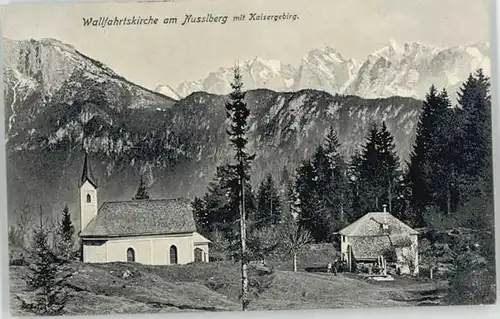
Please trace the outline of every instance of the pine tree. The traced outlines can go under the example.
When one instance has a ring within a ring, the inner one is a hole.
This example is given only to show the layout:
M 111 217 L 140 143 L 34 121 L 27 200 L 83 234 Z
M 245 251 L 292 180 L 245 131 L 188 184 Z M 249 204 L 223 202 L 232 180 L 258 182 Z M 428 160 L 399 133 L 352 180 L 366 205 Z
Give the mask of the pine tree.
M 394 200 L 394 216 L 412 226 L 416 226 L 415 223 L 416 218 L 415 213 L 411 205 L 411 189 L 409 181 L 408 167 L 400 176 L 400 180 L 396 188 L 396 192 L 397 196 Z
M 246 227 L 245 190 L 245 185 L 249 178 L 248 172 L 251 162 L 255 156 L 247 153 L 245 149 L 248 142 L 246 135 L 248 129 L 247 124 L 247 119 L 250 113 L 245 102 L 245 92 L 243 92 L 243 86 L 242 77 L 239 67 L 236 67 L 234 71 L 234 81 L 230 84 L 233 90 L 230 94 L 230 100 L 226 104 L 227 116 L 230 121 L 230 127 L 227 131 L 230 141 L 233 145 L 235 150 L 235 158 L 237 163 L 235 166 L 238 178 L 240 191 L 239 195 L 240 211 L 240 233 L 241 255 L 242 289 L 242 310 L 246 311 L 249 303 L 248 296 L 247 252 L 246 245 Z
M 204 199 L 208 216 L 212 216 L 211 219 L 215 224 L 216 228 L 224 232 L 230 231 L 234 222 L 238 219 L 239 195 L 238 179 L 234 167 L 228 165 L 225 165 L 217 167 L 215 181 L 209 184 L 209 189 Z
M 435 176 L 435 165 L 442 140 L 442 133 L 439 129 L 439 125 L 443 125 L 443 110 L 439 110 L 445 105 L 435 86 L 431 86 L 429 91 L 423 104 L 423 108 L 417 128 L 414 146 L 408 165 L 408 174 L 407 179 L 408 185 L 411 189 L 411 204 L 414 218 L 413 225 L 422 226 L 424 221 L 424 215 L 429 207 L 433 206 L 437 202 L 435 199 L 434 183 L 437 176 Z
M 461 131 L 460 150 L 463 159 L 460 165 L 461 174 L 460 179 L 460 183 L 461 193 L 463 197 L 461 201 L 463 204 L 472 197 L 477 195 L 478 190 L 483 189 L 492 189 L 492 131 L 491 108 L 490 82 L 481 69 L 473 75 L 464 84 L 459 95 L 459 103 L 461 107 L 461 125 L 464 128 Z
M 40 225 L 34 232 L 32 245 L 30 255 L 32 261 L 29 267 L 29 271 L 24 278 L 26 282 L 27 289 L 33 296 L 32 300 L 28 301 L 20 298 L 22 308 L 38 315 L 59 315 L 63 314 L 64 308 L 69 299 L 68 295 L 64 288 L 66 282 L 70 275 L 67 268 L 62 265 L 60 261 L 51 250 L 48 243 L 48 234 L 40 218 Z
M 353 156 L 351 163 L 351 187 L 353 191 L 353 199 L 354 219 L 358 218 L 370 211 L 380 210 L 383 204 L 389 203 L 389 211 L 393 210 L 393 205 L 400 196 L 402 179 L 399 167 L 399 159 L 395 150 L 394 138 L 387 129 L 385 121 L 379 126 L 374 123 L 370 129 L 366 143 L 360 153 Z
M 193 210 L 193 214 L 195 219 L 197 230 L 201 235 L 207 236 L 210 232 L 210 217 L 207 212 L 204 201 L 200 198 L 199 197 L 195 197 L 192 204 Z
M 59 256 L 62 260 L 69 261 L 73 257 L 74 253 L 73 249 L 75 244 L 73 236 L 75 231 L 75 229 L 72 223 L 71 218 L 69 211 L 67 204 L 63 210 L 61 220 L 58 226 L 58 230 L 57 232 L 58 236 L 57 247 Z
M 297 170 L 297 178 L 295 188 L 300 204 L 300 214 L 298 217 L 298 221 L 301 227 L 310 231 L 318 242 L 322 240 L 324 233 L 321 229 L 316 228 L 318 220 L 318 213 L 322 211 L 322 203 L 316 190 L 316 174 L 313 166 L 310 161 L 304 160 Z
M 368 137 L 361 153 L 356 160 L 357 167 L 352 167 L 356 171 L 354 174 L 356 181 L 357 196 L 356 200 L 356 210 L 355 215 L 359 217 L 370 211 L 377 211 L 382 204 L 381 198 L 384 191 L 382 185 L 383 185 L 382 176 L 380 169 L 379 156 L 377 148 L 379 135 L 378 130 L 378 126 L 374 123 L 370 129 Z
M 433 205 L 439 207 L 442 212 L 449 215 L 457 210 L 458 206 L 458 174 L 460 169 L 458 164 L 463 156 L 458 152 L 459 148 L 457 144 L 457 130 L 456 125 L 457 121 L 456 114 L 451 107 L 451 102 L 445 89 L 443 89 L 439 96 L 439 105 L 435 113 L 435 118 L 434 133 L 431 137 L 432 146 L 429 152 L 431 172 L 433 177 L 433 183 L 429 186 L 434 201 Z
M 146 200 L 150 199 L 150 197 L 147 191 L 147 188 L 144 182 L 142 174 L 140 178 L 140 183 L 138 188 L 136 194 L 133 199 L 136 200 Z
M 312 161 L 313 173 L 313 179 L 312 183 L 314 198 L 318 201 L 316 210 L 312 212 L 310 225 L 308 228 L 317 242 L 330 242 L 332 239 L 332 234 L 338 229 L 337 224 L 340 214 L 340 206 L 339 201 L 340 197 L 336 188 L 334 176 L 334 164 L 332 164 L 323 146 L 319 145 L 314 153 Z
M 258 206 L 256 214 L 254 221 L 255 223 L 255 227 L 260 228 L 264 226 L 275 225 L 278 221 L 280 217 L 281 213 L 281 200 L 278 194 L 278 191 L 275 186 L 274 181 L 271 174 L 268 174 L 265 180 L 261 183 L 258 194 Z
M 441 212 L 445 214 L 450 214 L 456 210 L 458 206 L 457 178 L 458 168 L 457 163 L 460 162 L 463 155 L 458 152 L 459 148 L 457 144 L 456 113 L 451 107 L 451 102 L 445 89 L 437 94 L 434 89 L 429 105 L 430 116 L 427 120 L 427 125 L 425 128 L 427 133 L 422 140 L 425 146 L 425 153 L 421 149 L 420 162 L 415 160 L 414 171 L 410 165 L 411 177 L 418 172 L 423 176 L 415 178 L 420 181 L 421 190 L 415 188 L 419 184 L 413 184 L 411 189 L 416 191 L 416 194 L 423 197 L 420 202 L 426 201 L 425 205 L 420 208 L 421 214 L 426 211 L 429 207 L 438 207 Z M 426 190 L 426 194 L 423 193 L 422 189 Z
M 238 178 L 236 174 L 235 167 L 230 165 L 224 165 L 217 167 L 214 181 L 209 184 L 207 193 L 204 195 L 202 200 L 198 201 L 195 210 L 195 216 L 199 223 L 200 227 L 210 233 L 217 231 L 221 236 L 225 236 L 227 240 L 231 234 L 236 232 L 235 227 L 239 218 L 239 198 L 240 194 Z M 245 187 L 245 207 L 248 213 L 246 217 L 248 219 L 252 215 L 255 210 L 255 201 L 253 191 L 250 182 L 246 180 Z
M 359 218 L 363 215 L 368 204 L 367 201 L 367 197 L 361 195 L 362 194 L 364 183 L 361 172 L 362 158 L 361 152 L 357 151 L 352 155 L 351 160 L 348 167 L 349 185 L 349 191 L 351 198 L 351 203 L 352 212 L 350 216 L 349 222 L 353 222 Z
M 333 174 L 329 192 L 332 197 L 332 202 L 338 212 L 337 221 L 337 227 L 340 228 L 346 225 L 348 217 L 351 213 L 350 209 L 352 200 L 349 186 L 348 171 L 348 166 L 340 154 L 340 144 L 335 130 L 331 127 L 327 136 L 326 135 L 325 152 L 329 160 L 331 172 Z
M 401 173 L 399 169 L 399 158 L 395 150 L 394 138 L 393 137 L 388 130 L 384 121 L 378 133 L 377 145 L 378 161 L 378 169 L 380 176 L 380 186 L 384 188 L 382 200 L 388 204 L 389 212 L 393 212 L 393 203 L 398 197 L 399 185 L 401 182 Z

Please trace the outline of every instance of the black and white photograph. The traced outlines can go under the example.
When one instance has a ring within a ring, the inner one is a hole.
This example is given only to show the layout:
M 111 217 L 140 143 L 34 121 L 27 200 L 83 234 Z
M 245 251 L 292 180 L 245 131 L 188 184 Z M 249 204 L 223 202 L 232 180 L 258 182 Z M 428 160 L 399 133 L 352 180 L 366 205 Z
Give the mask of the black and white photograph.
M 491 2 L 487 0 L 352 0 L 192 1 L 10 4 L 1 8 L 5 140 L 8 235 L 9 308 L 12 316 L 94 315 L 440 306 L 489 305 L 497 303 L 492 137 L 491 57 Z

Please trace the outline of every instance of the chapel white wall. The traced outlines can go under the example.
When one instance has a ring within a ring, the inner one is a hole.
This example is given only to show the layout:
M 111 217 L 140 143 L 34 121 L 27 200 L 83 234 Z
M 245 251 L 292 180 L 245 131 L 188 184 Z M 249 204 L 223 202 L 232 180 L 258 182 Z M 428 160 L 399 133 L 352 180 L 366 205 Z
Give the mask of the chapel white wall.
M 194 250 L 195 246 L 193 241 L 192 234 L 187 234 L 183 235 L 167 235 L 163 236 L 124 238 L 110 239 L 100 246 L 96 246 L 84 244 L 84 262 L 94 263 L 105 262 L 127 262 L 127 250 L 130 248 L 134 249 L 135 255 L 135 262 L 144 264 L 155 265 L 166 265 L 170 264 L 170 247 L 174 244 L 177 248 L 177 254 L 178 264 L 186 264 L 194 261 Z M 195 247 L 200 247 L 207 255 L 208 261 L 208 244 Z

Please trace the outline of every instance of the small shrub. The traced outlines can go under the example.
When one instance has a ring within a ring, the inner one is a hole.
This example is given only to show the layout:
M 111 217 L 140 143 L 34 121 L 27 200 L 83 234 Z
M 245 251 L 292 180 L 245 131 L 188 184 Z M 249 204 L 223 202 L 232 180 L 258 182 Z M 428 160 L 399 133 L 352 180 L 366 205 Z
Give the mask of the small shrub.
M 273 283 L 275 278 L 274 275 L 263 275 L 261 276 L 254 276 L 250 277 L 249 281 L 249 285 L 251 293 L 256 297 L 258 297 L 268 289 L 272 286 Z
M 223 290 L 228 288 L 230 284 L 225 280 L 209 279 L 205 285 L 207 287 L 212 290 L 217 291 Z

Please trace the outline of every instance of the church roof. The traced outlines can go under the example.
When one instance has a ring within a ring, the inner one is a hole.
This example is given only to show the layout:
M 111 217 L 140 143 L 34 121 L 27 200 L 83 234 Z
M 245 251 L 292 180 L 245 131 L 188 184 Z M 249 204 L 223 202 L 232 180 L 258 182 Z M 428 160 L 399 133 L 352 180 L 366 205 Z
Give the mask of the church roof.
M 81 237 L 116 237 L 169 234 L 195 232 L 196 228 L 192 208 L 188 200 L 182 199 L 164 199 L 160 200 L 139 200 L 108 202 L 104 202 L 97 214 L 80 234 Z
M 353 237 L 363 237 L 384 236 L 388 235 L 392 237 L 397 236 L 412 235 L 416 235 L 419 233 L 395 217 L 387 212 L 371 212 L 366 214 L 351 224 L 338 232 L 344 236 Z M 387 230 L 382 227 L 383 223 L 387 225 Z
M 97 184 L 95 179 L 94 178 L 92 173 L 91 168 L 88 162 L 88 155 L 89 154 L 85 153 L 84 163 L 82 173 L 81 181 L 81 185 L 82 185 L 87 181 L 91 184 L 96 188 L 97 188 Z

